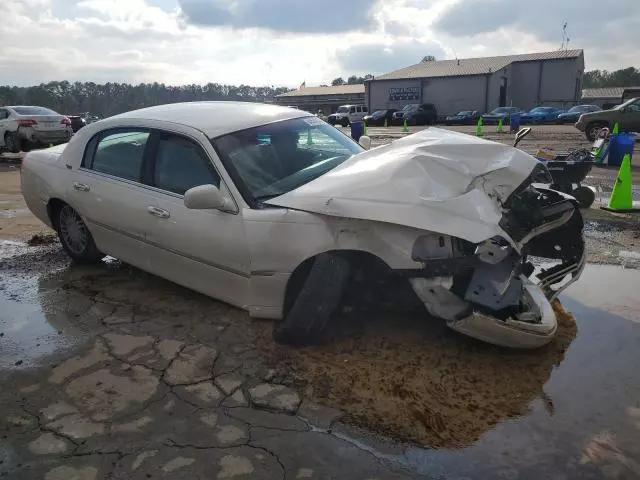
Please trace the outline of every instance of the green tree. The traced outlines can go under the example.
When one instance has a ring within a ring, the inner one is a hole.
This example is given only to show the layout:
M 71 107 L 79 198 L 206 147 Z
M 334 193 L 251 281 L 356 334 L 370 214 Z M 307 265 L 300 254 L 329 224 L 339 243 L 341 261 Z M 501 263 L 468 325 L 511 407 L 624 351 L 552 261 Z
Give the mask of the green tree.
M 585 72 L 582 83 L 584 88 L 624 87 L 640 86 L 640 70 L 633 67 L 629 67 L 611 72 L 604 70 L 595 70 Z
M 64 114 L 73 114 L 87 112 L 103 117 L 110 116 L 127 111 L 165 103 L 213 100 L 234 100 L 266 102 L 271 101 L 274 96 L 290 90 L 282 87 L 275 88 L 271 86 L 255 87 L 245 85 L 235 86 L 217 84 L 173 86 L 155 83 L 133 85 L 124 83 L 108 83 L 100 85 L 92 82 L 81 82 L 55 81 L 29 87 L 0 86 L 0 105 L 38 105 L 50 108 Z
M 436 59 L 436 57 L 432 55 L 427 55 L 422 58 L 421 62 L 426 62 L 435 61 Z
M 341 77 L 337 77 L 339 78 L 335 78 L 331 83 L 332 86 L 338 86 L 343 85 L 346 83 L 344 79 Z

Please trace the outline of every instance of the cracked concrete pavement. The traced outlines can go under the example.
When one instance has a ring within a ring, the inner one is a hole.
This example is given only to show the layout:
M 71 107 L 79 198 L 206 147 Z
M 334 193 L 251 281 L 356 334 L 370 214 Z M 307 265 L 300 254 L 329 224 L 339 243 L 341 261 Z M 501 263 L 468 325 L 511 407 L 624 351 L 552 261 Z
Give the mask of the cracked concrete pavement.
M 51 339 L 46 334 L 39 344 L 53 341 L 55 349 L 20 352 L 23 359 L 0 371 L 1 390 L 0 399 L 3 414 L 0 423 L 0 477 L 19 479 L 71 480 L 173 478 L 265 479 L 282 478 L 408 478 L 402 468 L 374 455 L 349 438 L 332 434 L 331 427 L 342 415 L 338 411 L 305 401 L 295 389 L 277 382 L 276 373 L 261 363 L 243 313 L 119 264 L 66 269 L 66 261 L 55 248 L 46 247 L 36 255 L 19 255 L 2 265 L 13 270 L 12 284 L 2 282 L 0 291 L 19 304 L 31 302 L 35 294 L 48 323 L 57 330 Z M 56 273 L 31 283 L 39 265 Z M 64 344 L 56 345 L 57 337 L 65 338 Z M 21 311 L 10 312 L 18 317 Z

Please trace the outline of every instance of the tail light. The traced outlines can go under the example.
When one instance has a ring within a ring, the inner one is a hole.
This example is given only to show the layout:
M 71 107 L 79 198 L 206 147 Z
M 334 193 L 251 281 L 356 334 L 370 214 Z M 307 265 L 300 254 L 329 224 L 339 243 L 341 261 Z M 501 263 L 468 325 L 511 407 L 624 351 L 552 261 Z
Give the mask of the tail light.
M 71 124 L 71 120 L 68 118 L 66 117 L 61 120 L 61 124 L 65 125 L 66 126 L 70 126 Z
M 19 126 L 27 127 L 31 127 L 37 124 L 37 121 L 36 121 L 32 119 L 22 119 L 18 121 Z

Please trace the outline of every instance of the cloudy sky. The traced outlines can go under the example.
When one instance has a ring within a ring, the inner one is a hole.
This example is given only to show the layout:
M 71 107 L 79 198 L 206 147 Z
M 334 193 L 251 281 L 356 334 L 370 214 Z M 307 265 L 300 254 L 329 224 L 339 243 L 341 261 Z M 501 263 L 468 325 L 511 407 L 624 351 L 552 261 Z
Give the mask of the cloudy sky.
M 445 59 L 557 50 L 562 42 L 562 24 L 568 20 L 569 48 L 584 48 L 587 69 L 614 69 L 640 65 L 640 0 L 537 0 L 533 2 L 518 2 L 511 0 L 0 0 L 0 84 L 30 85 L 53 80 L 87 81 L 158 82 L 174 84 L 215 82 L 233 84 L 297 86 L 304 80 L 309 86 L 329 82 L 337 76 L 380 74 L 418 62 L 425 54 Z

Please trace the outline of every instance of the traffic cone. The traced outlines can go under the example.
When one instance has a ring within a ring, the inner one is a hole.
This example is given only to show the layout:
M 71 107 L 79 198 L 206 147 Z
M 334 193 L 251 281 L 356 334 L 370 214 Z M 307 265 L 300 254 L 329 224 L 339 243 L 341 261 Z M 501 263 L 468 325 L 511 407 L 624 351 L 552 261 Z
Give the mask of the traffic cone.
M 403 127 L 402 131 L 405 132 L 409 132 L 407 121 L 405 118 L 403 125 Z
M 611 195 L 607 207 L 601 207 L 604 209 L 610 211 L 626 212 L 633 211 L 632 187 L 631 158 L 629 154 L 625 154 Z
M 308 130 L 307 141 L 307 145 L 312 145 L 313 143 L 313 141 L 311 133 L 311 129 Z
M 502 118 L 499 118 L 497 129 L 498 134 L 499 133 L 503 133 L 503 122 Z
M 616 122 L 614 125 L 613 130 L 611 132 L 612 135 L 615 135 L 619 133 L 619 124 Z
M 483 120 L 481 116 L 478 120 L 476 128 L 476 136 L 480 137 L 483 136 Z

